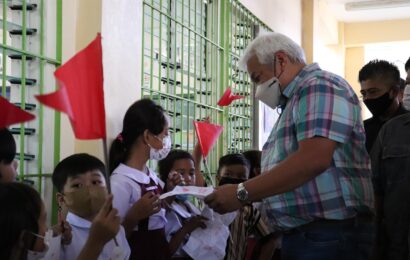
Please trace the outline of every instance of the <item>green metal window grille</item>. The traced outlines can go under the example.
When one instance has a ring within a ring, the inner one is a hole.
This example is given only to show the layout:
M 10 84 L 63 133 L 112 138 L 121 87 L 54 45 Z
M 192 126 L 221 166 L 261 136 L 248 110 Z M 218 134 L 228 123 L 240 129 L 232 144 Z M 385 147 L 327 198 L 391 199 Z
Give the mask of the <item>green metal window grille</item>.
M 55 165 L 59 161 L 60 141 L 60 115 L 51 110 L 45 109 L 36 100 L 34 95 L 55 91 L 54 69 L 61 64 L 61 56 L 62 0 L 29 0 L 2 0 L 0 13 L 1 33 L 2 37 L 0 57 L 1 76 L 0 95 L 7 98 L 11 102 L 35 115 L 36 119 L 30 122 L 11 126 L 9 130 L 13 133 L 17 146 L 17 159 L 19 163 L 18 174 L 19 179 L 29 182 L 37 189 L 45 200 L 47 210 L 51 213 L 53 193 L 51 179 L 51 174 Z
M 207 159 L 211 172 L 216 174 L 218 159 L 226 153 L 240 152 L 253 148 L 253 129 L 252 125 L 253 103 L 252 87 L 247 74 L 238 70 L 237 63 L 247 44 L 254 38 L 259 27 L 269 30 L 266 26 L 237 1 L 185 0 L 144 0 L 143 5 L 142 84 L 142 96 L 151 98 L 163 106 L 170 116 L 173 148 L 192 151 L 197 140 L 193 126 L 193 120 L 203 120 L 208 116 L 211 122 L 224 126 L 224 133 L 219 139 L 215 149 L 210 152 Z M 218 107 L 217 103 L 220 97 L 228 86 L 232 87 L 234 91 L 247 97 L 235 102 L 232 106 L 225 108 Z

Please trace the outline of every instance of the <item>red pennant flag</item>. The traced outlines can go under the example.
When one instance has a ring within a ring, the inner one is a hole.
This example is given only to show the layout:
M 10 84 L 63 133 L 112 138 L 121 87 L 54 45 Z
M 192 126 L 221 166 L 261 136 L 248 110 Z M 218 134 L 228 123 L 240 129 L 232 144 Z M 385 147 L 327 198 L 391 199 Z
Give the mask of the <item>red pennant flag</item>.
M 40 95 L 36 96 L 36 97 L 39 101 L 40 102 L 61 112 L 63 112 L 67 114 L 70 118 L 70 119 L 74 119 L 74 116 L 70 102 L 67 90 L 63 84 L 61 84 L 61 88 L 56 91 L 48 94 Z
M 222 126 L 205 122 L 194 121 L 194 124 L 199 144 L 200 144 L 202 154 L 205 159 L 212 148 L 216 142 L 219 136 L 222 132 L 223 128 Z
M 3 128 L 7 127 L 10 125 L 27 121 L 29 121 L 35 118 L 35 116 L 27 112 L 12 104 L 6 99 L 0 96 L 0 129 Z
M 91 139 L 106 138 L 105 110 L 104 105 L 103 78 L 102 53 L 101 38 L 99 33 L 96 38 L 86 47 L 55 71 L 54 75 L 60 88 L 55 92 L 49 94 L 37 96 L 37 99 L 42 103 L 55 109 L 65 113 L 69 116 L 76 138 L 81 139 Z
M 228 88 L 227 88 L 225 92 L 218 102 L 217 105 L 222 106 L 227 106 L 229 105 L 235 100 L 244 98 L 244 96 L 233 94 L 230 87 Z

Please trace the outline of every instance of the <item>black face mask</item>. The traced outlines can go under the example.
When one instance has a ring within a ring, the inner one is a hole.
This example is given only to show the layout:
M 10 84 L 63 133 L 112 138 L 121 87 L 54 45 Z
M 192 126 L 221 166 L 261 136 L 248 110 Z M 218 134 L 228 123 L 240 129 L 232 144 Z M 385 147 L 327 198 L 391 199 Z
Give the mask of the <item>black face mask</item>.
M 392 103 L 393 102 L 393 98 L 390 98 L 389 93 L 390 92 L 388 92 L 383 95 L 377 98 L 364 100 L 364 102 L 367 108 L 369 109 L 373 116 L 377 117 L 378 116 L 382 115 L 389 107 Z
M 219 186 L 221 186 L 227 184 L 238 184 L 243 182 L 247 180 L 243 179 L 227 177 L 222 177 L 219 182 Z

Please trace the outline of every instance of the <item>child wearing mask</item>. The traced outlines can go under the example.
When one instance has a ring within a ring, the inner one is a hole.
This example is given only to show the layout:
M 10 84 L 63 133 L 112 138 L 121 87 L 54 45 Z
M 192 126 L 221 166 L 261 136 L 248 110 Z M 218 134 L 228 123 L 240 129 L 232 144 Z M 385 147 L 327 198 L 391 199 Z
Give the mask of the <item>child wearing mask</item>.
M 199 227 L 206 228 L 205 221 L 207 219 L 201 216 L 201 212 L 194 204 L 189 201 L 187 196 L 183 195 L 176 195 L 173 201 L 168 201 L 169 205 L 166 213 L 167 223 L 165 230 L 170 247 L 170 251 L 172 258 L 185 259 L 192 259 L 184 250 L 183 246 L 188 242 L 190 233 Z M 173 175 L 181 175 L 183 181 L 182 185 L 191 186 L 196 186 L 196 175 L 201 173 L 196 170 L 194 158 L 190 153 L 182 150 L 172 150 L 165 159 L 161 160 L 158 165 L 159 169 L 159 173 L 162 181 L 165 182 Z
M 16 151 L 16 144 L 12 134 L 7 128 L 2 128 L 4 129 L 0 129 L 0 183 L 12 182 L 16 180 L 18 163 L 15 159 Z
M 39 259 L 59 259 L 60 250 L 59 245 L 60 241 L 60 237 L 55 235 L 51 238 L 46 236 L 47 225 L 46 222 L 46 211 L 42 199 L 36 190 L 26 184 L 14 182 L 15 183 L 0 183 L 0 205 L 2 205 L 2 212 L 0 215 L 0 244 L 2 245 L 0 249 L 0 259 L 26 259 L 30 260 Z M 93 221 L 87 241 L 83 245 L 81 251 L 77 260 L 92 260 L 97 259 L 105 243 L 112 239 L 118 232 L 120 225 L 116 210 L 112 208 L 112 196 L 108 196 L 103 206 Z
M 86 154 L 75 154 L 64 159 L 57 165 L 53 173 L 52 179 L 53 183 L 57 190 L 57 198 L 60 208 L 64 206 L 68 209 L 66 220 L 71 226 L 72 230 L 72 240 L 70 244 L 62 246 L 61 259 L 77 259 L 90 234 L 92 223 L 94 219 L 106 200 L 108 195 L 105 178 L 105 166 L 100 160 L 93 156 Z M 129 259 L 130 251 L 123 227 L 120 227 L 118 232 L 115 237 L 118 243 L 118 247 L 113 240 L 108 241 L 103 248 L 101 253 L 97 259 L 109 259 L 121 252 L 123 259 Z
M 258 209 L 251 204 L 247 204 L 237 211 L 238 213 L 236 217 L 229 227 L 230 233 L 228 240 L 225 259 L 231 259 L 240 260 L 245 259 L 246 255 L 247 241 L 249 236 L 253 231 L 258 233 L 259 237 L 267 236 L 270 233 L 267 226 L 264 222 Z M 219 186 L 227 184 L 238 184 L 247 180 L 249 176 L 250 165 L 247 159 L 241 154 L 229 154 L 220 158 L 219 162 L 219 166 L 217 174 L 217 178 L 219 182 Z
M 165 226 L 166 222 L 165 211 L 159 198 L 165 187 L 164 183 L 157 176 L 155 172 L 147 167 L 148 160 L 160 160 L 166 157 L 171 149 L 171 141 L 169 133 L 169 121 L 162 107 L 147 99 L 142 99 L 131 105 L 124 116 L 122 131 L 112 144 L 110 150 L 110 164 L 112 192 L 114 196 L 114 205 L 118 210 L 124 227 L 126 231 L 131 250 L 131 259 L 147 259 L 154 260 L 171 258 L 169 247 L 165 234 Z M 173 179 L 168 179 L 166 184 L 170 187 L 180 182 L 180 176 L 175 175 Z

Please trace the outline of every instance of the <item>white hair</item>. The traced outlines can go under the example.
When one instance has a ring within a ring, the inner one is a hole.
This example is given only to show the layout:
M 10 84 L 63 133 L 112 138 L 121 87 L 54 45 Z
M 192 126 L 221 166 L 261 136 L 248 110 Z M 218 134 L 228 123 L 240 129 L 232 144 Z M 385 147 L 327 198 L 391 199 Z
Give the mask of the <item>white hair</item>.
M 247 63 L 255 54 L 261 64 L 268 64 L 273 62 L 275 53 L 279 51 L 284 51 L 292 62 L 296 62 L 305 64 L 306 60 L 304 52 L 302 48 L 296 43 L 288 37 L 282 34 L 274 32 L 267 33 L 262 33 L 257 36 L 247 47 L 244 52 L 244 53 L 239 62 L 239 68 L 243 70 L 247 70 Z

